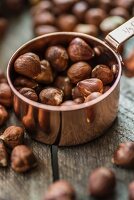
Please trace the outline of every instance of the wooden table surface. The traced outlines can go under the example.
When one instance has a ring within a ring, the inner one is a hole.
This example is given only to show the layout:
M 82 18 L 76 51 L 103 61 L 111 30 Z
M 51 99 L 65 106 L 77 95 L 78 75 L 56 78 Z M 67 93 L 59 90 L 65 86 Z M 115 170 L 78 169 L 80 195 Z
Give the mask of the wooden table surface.
M 38 160 L 38 167 L 25 174 L 17 174 L 9 167 L 6 169 L 0 168 L 0 200 L 41 200 L 49 184 L 53 182 L 55 179 L 60 178 L 70 181 L 74 186 L 77 192 L 77 199 L 87 200 L 88 199 L 93 200 L 96 198 L 88 197 L 87 194 L 87 184 L 88 176 L 93 169 L 99 166 L 105 166 L 113 169 L 117 178 L 117 184 L 115 192 L 112 197 L 106 198 L 109 200 L 127 200 L 128 190 L 127 192 L 128 183 L 134 179 L 134 171 L 124 169 L 114 166 L 111 162 L 111 158 L 114 151 L 120 142 L 129 141 L 134 141 L 134 79 L 127 78 L 123 76 L 121 82 L 121 91 L 119 109 L 118 117 L 112 127 L 101 137 L 87 144 L 75 147 L 60 148 L 52 147 L 33 141 L 26 135 L 26 143 L 33 148 L 33 150 Z M 0 45 L 0 68 L 5 70 L 10 57 L 20 45 L 32 38 L 31 25 L 31 20 L 27 12 L 15 19 L 11 19 L 9 30 L 5 38 Z M 19 124 L 12 111 L 11 116 L 8 122 L 4 128 L 0 130 L 1 132 L 6 127 L 10 125 Z

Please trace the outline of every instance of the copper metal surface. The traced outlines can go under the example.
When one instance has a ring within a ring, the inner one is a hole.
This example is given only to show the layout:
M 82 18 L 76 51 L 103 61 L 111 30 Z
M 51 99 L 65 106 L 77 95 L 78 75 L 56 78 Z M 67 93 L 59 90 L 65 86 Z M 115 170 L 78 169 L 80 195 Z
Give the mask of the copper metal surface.
M 84 34 L 78 33 L 60 32 L 62 33 L 53 33 L 42 36 L 34 39 L 30 41 L 17 50 L 10 60 L 8 66 L 7 73 L 8 81 L 13 92 L 14 96 L 14 110 L 19 119 L 21 120 L 30 136 L 35 139 L 46 144 L 54 144 L 62 146 L 75 145 L 84 143 L 90 141 L 95 138 L 101 135 L 111 126 L 117 115 L 118 110 L 119 92 L 119 88 L 121 73 L 121 63 L 119 54 L 114 52 L 106 43 L 100 40 L 90 36 Z M 103 46 L 105 50 L 105 55 L 101 57 L 99 62 L 109 62 L 113 63 L 118 64 L 119 69 L 118 75 L 114 83 L 110 89 L 105 93 L 93 101 L 77 105 L 69 106 L 56 106 L 44 105 L 40 103 L 34 102 L 28 99 L 23 96 L 17 91 L 13 85 L 13 81 L 15 76 L 14 69 L 14 62 L 18 56 L 30 51 L 38 53 L 40 49 L 42 53 L 48 45 L 57 44 L 63 44 L 65 45 L 69 42 L 75 37 L 79 37 L 84 39 L 86 41 L 92 46 Z

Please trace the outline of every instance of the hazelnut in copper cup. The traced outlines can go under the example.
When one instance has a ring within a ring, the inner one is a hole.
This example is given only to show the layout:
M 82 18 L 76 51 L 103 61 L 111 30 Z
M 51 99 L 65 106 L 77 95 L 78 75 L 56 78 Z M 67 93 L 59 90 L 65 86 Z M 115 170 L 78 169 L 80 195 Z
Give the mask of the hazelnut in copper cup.
M 119 91 L 121 72 L 122 63 L 120 54 L 118 52 L 118 48 L 122 42 L 133 36 L 134 32 L 133 29 L 134 17 L 120 27 L 107 35 L 105 42 L 96 38 L 82 33 L 66 32 L 60 32 L 48 34 L 34 39 L 25 44 L 16 51 L 10 60 L 8 65 L 7 72 L 8 81 L 14 96 L 14 110 L 17 116 L 23 124 L 28 134 L 34 139 L 46 144 L 64 146 L 76 145 L 88 142 L 102 135 L 112 124 L 117 116 L 119 97 Z M 41 80 L 44 75 L 44 69 L 45 71 L 45 79 Z M 126 31 L 128 27 L 130 31 Z

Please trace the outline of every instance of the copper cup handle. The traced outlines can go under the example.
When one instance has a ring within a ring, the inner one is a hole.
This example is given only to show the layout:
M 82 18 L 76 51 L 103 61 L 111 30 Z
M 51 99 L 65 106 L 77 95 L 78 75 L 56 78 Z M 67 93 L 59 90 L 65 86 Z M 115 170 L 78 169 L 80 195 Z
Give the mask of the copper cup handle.
M 118 51 L 118 50 L 121 44 L 123 44 L 125 41 L 134 36 L 134 17 L 132 18 L 114 30 L 108 34 L 105 38 L 106 43 L 108 43 L 108 45 L 112 47 L 117 53 Z

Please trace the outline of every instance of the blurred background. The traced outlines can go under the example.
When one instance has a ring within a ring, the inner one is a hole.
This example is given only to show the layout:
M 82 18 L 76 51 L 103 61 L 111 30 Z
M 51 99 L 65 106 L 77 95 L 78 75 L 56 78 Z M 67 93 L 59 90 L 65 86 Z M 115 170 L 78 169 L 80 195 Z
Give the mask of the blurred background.
M 11 56 L 16 50 L 19 47 L 27 41 L 37 36 L 52 32 L 61 31 L 72 31 L 85 33 L 103 39 L 105 38 L 106 34 L 116 28 L 134 15 L 134 0 L 0 0 L 0 68 L 5 70 L 8 62 Z M 134 77 L 134 40 L 133 38 L 123 45 L 121 49 L 121 53 L 123 57 L 125 65 L 124 69 L 125 73 L 128 77 Z

